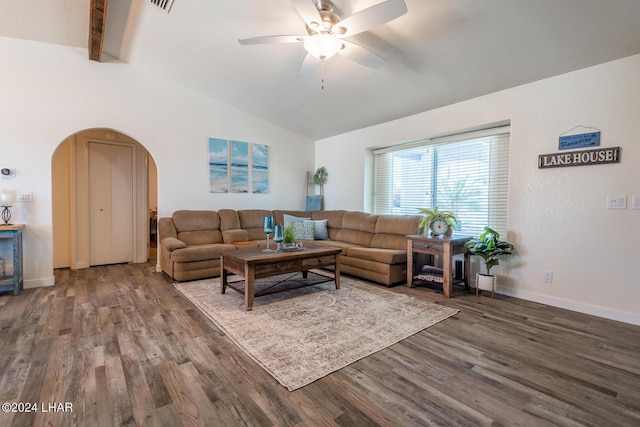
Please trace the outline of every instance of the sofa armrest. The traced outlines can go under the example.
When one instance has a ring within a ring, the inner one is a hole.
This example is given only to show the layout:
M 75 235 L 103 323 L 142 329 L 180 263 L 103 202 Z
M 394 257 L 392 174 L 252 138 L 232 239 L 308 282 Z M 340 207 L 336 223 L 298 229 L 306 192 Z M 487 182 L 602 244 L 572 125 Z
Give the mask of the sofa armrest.
M 178 249 L 185 248 L 188 246 L 184 242 L 176 238 L 172 237 L 167 237 L 161 240 L 161 246 L 169 252 L 173 252 L 171 251 Z
M 249 234 L 247 230 L 239 229 L 232 229 L 230 230 L 226 230 L 222 231 L 223 243 L 229 244 L 235 242 L 245 241 L 249 240 Z

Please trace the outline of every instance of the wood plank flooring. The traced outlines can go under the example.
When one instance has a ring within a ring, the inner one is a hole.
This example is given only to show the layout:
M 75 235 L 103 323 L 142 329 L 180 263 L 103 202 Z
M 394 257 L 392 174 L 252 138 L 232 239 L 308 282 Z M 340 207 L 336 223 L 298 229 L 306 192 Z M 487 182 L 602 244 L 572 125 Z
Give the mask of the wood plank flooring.
M 25 290 L 18 296 L 0 296 L 0 403 L 37 403 L 38 412 L 0 412 L 0 426 L 401 426 L 424 425 L 461 426 L 640 426 L 640 327 L 497 295 L 495 299 L 458 292 L 449 300 L 433 289 L 396 287 L 392 290 L 461 309 L 457 315 L 292 393 L 287 391 L 237 347 L 195 307 L 175 290 L 169 280 L 150 263 L 96 267 L 84 270 L 57 270 L 55 287 Z M 72 403 L 73 411 L 43 411 L 41 405 Z

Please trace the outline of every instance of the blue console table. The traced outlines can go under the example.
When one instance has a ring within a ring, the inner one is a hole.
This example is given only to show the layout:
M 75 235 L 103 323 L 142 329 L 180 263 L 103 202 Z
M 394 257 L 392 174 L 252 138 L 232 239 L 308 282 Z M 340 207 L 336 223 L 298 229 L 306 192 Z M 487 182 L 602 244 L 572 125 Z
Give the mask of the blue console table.
M 22 244 L 22 232 L 24 228 L 24 225 L 0 225 L 0 241 L 11 240 L 13 264 L 12 275 L 0 277 L 0 292 L 12 291 L 14 295 L 18 295 L 20 290 L 23 289 L 23 267 Z

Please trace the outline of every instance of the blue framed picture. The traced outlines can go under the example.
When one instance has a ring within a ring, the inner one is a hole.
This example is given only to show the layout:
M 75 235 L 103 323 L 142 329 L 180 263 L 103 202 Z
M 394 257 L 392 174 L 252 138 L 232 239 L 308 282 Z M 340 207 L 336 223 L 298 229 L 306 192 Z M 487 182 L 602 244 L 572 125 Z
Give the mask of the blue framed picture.
M 252 181 L 252 189 L 253 193 L 263 194 L 268 192 L 268 178 L 269 172 L 268 167 L 269 153 L 267 145 L 257 144 L 252 144 L 251 147 Z
M 231 175 L 231 192 L 236 193 L 249 193 L 249 150 L 248 148 L 249 144 L 245 142 L 235 141 L 231 141 L 230 171 Z
M 269 149 L 268 145 L 250 143 L 239 141 L 214 138 L 209 138 L 209 193 L 250 193 L 261 194 L 268 193 L 269 187 Z
M 228 141 L 215 138 L 209 138 L 209 192 L 216 193 L 227 193 L 229 190 L 229 173 L 228 166 L 229 162 L 228 147 Z

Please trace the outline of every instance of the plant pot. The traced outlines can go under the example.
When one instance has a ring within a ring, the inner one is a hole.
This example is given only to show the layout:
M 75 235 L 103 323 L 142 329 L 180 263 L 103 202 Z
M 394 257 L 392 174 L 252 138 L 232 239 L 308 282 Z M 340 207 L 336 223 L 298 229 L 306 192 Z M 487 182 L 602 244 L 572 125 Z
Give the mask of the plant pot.
M 480 290 L 490 290 L 492 293 L 492 297 L 493 299 L 495 288 L 496 280 L 496 276 L 492 275 L 483 274 L 477 273 L 476 276 L 476 295 L 478 295 Z

